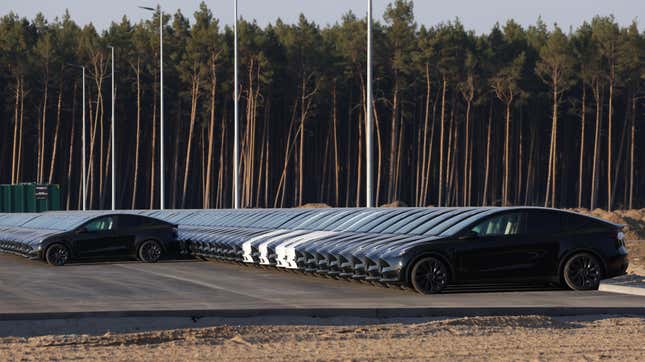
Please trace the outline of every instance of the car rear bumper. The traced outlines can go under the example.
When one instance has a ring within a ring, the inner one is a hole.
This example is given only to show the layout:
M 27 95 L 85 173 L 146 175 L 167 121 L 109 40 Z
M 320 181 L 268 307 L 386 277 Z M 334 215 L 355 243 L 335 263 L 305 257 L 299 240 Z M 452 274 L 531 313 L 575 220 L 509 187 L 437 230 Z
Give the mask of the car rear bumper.
M 610 278 L 626 274 L 629 264 L 627 253 L 625 250 L 624 253 L 622 251 L 620 254 L 607 259 L 606 262 L 606 277 Z

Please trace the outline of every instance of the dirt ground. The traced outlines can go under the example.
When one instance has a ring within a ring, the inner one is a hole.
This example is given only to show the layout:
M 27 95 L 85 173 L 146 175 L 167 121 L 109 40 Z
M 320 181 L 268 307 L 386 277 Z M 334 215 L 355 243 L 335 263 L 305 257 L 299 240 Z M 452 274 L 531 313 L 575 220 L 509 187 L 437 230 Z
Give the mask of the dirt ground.
M 628 269 L 628 273 L 639 274 L 637 275 L 645 276 L 645 240 L 631 241 L 627 240 L 626 244 L 629 254 L 629 259 L 630 265 Z
M 600 316 L 571 318 L 555 318 L 540 316 L 520 316 L 516 317 L 473 317 L 424 321 L 416 320 L 400 323 L 381 322 L 357 325 L 280 325 L 220 326 L 208 328 L 125 334 L 47 336 L 27 338 L 0 338 L 0 360 L 16 361 L 31 360 L 89 360 L 140 361 L 153 359 L 161 361 L 212 360 L 274 360 L 281 361 L 304 360 L 477 360 L 485 359 L 500 360 L 642 360 L 645 353 L 645 326 L 645 318 Z

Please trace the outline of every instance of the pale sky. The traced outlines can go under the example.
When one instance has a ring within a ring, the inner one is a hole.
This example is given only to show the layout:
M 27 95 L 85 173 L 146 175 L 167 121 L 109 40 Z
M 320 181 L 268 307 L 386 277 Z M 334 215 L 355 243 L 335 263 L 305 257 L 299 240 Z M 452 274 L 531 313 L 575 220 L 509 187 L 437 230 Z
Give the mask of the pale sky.
M 586 20 L 589 21 L 595 15 L 614 15 L 619 24 L 626 26 L 633 20 L 645 16 L 645 0 L 508 0 L 452 0 L 446 1 L 414 0 L 416 20 L 419 24 L 432 25 L 459 17 L 467 30 L 474 30 L 478 33 L 487 32 L 498 20 L 501 24 L 511 17 L 524 26 L 534 24 L 539 16 L 550 26 L 555 22 L 566 31 L 572 26 L 576 27 Z M 143 0 L 0 0 L 0 16 L 12 11 L 32 19 L 40 11 L 49 19 L 62 15 L 67 8 L 76 22 L 82 25 L 92 22 L 99 30 L 103 30 L 113 21 L 119 21 L 124 14 L 135 22 L 151 15 L 146 11 L 138 9 L 136 5 L 156 6 L 156 2 Z M 279 17 L 290 24 L 296 21 L 301 12 L 309 18 L 322 25 L 333 23 L 340 19 L 341 15 L 350 10 L 363 17 L 366 12 L 367 0 L 239 0 L 240 15 L 247 19 L 255 19 L 262 25 L 272 22 Z M 209 0 L 205 2 L 223 24 L 231 24 L 233 16 L 233 0 Z M 200 0 L 165 0 L 160 2 L 166 12 L 174 12 L 178 9 L 191 18 L 193 13 L 198 7 Z M 389 0 L 373 0 L 375 19 L 382 20 L 382 14 Z M 643 25 L 639 22 L 639 28 L 643 30 Z

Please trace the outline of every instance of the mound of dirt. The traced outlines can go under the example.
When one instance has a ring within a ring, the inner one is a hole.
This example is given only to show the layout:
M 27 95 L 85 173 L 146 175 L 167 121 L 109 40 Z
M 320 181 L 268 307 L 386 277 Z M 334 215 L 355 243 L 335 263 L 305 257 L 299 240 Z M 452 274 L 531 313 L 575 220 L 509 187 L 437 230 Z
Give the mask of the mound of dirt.
M 307 203 L 296 208 L 330 208 L 330 206 L 324 203 Z
M 409 206 L 404 202 L 399 200 L 397 200 L 390 203 L 381 205 L 380 207 L 389 208 L 401 207 L 405 207 Z

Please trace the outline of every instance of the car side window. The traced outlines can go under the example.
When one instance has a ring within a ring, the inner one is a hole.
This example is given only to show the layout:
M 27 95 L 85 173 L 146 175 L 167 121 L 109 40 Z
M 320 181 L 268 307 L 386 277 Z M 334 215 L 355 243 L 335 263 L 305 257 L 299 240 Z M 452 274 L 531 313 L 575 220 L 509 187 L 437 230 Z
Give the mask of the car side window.
M 96 219 L 86 224 L 84 228 L 88 232 L 97 232 L 108 231 L 112 230 L 114 222 L 113 217 L 109 216 L 108 217 L 104 217 Z
M 533 211 L 528 213 L 528 232 L 532 234 L 552 234 L 562 232 L 566 223 L 568 215 L 564 214 L 547 211 Z
M 471 228 L 471 231 L 482 237 L 509 235 L 517 235 L 525 232 L 525 222 L 526 218 L 524 213 L 507 213 L 491 217 L 478 224 Z
M 132 228 L 140 226 L 143 222 L 142 218 L 138 217 L 139 216 L 127 215 L 119 215 L 119 228 Z

